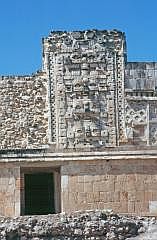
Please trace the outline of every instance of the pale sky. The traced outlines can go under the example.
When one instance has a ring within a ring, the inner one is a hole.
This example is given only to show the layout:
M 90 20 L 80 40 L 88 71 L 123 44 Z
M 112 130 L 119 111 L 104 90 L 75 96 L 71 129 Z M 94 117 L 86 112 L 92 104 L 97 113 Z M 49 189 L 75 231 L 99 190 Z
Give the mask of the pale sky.
M 128 53 L 128 61 L 157 61 L 157 0 L 151 0 L 148 1 L 144 0 L 1 0 L 0 5 L 0 32 L 0 75 L 30 74 L 41 68 L 42 56 L 42 37 L 47 36 L 51 30 L 63 30 L 96 29 L 117 29 L 126 32 Z

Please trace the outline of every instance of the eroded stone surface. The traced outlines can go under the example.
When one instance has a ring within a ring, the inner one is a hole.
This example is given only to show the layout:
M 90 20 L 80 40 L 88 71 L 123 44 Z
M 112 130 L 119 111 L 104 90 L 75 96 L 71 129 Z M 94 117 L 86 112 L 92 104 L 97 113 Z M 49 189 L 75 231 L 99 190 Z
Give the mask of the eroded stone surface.
M 23 148 L 21 149 L 30 148 L 45 148 L 48 142 L 48 122 L 47 99 L 47 81 L 43 73 L 39 73 L 33 76 L 23 77 L 1 77 L 0 80 L 0 149 L 16 149 Z
M 78 239 L 93 239 L 101 240 L 99 239 L 114 240 L 121 240 L 130 239 L 130 237 L 134 237 L 146 231 L 148 226 L 151 222 L 151 219 L 136 217 L 131 217 L 119 216 L 116 214 L 114 214 L 110 211 L 95 211 L 77 212 L 70 214 L 51 215 L 45 216 L 28 216 L 11 219 L 7 218 L 0 218 L 0 237 L 2 240 L 9 239 L 23 240 L 29 239 L 40 240 L 38 239 L 48 240 L 52 240 L 67 239 L 71 240 Z
M 119 145 L 119 141 L 123 141 L 124 135 L 124 79 L 125 37 L 123 33 L 118 31 L 103 31 L 91 30 L 93 31 L 71 32 L 53 32 L 44 41 L 44 69 L 49 77 L 52 116 L 51 120 L 52 132 L 52 141 L 56 142 L 57 148 L 62 149 L 68 149 L 113 147 Z
M 157 63 L 127 63 L 125 71 L 125 96 L 126 94 L 125 103 L 125 116 L 126 132 L 127 138 L 130 144 L 149 145 L 147 146 L 153 145 L 157 145 Z
M 51 32 L 49 36 L 43 39 L 43 71 L 31 76 L 0 77 L 0 149 L 11 149 L 46 148 L 48 143 L 51 147 L 52 151 L 70 151 L 82 149 L 87 150 L 103 149 L 123 145 L 132 146 L 136 145 L 149 146 L 157 146 L 157 63 L 130 63 L 126 61 L 126 42 L 124 33 L 117 30 L 108 31 L 104 30 L 89 30 L 85 31 L 65 32 L 63 31 Z

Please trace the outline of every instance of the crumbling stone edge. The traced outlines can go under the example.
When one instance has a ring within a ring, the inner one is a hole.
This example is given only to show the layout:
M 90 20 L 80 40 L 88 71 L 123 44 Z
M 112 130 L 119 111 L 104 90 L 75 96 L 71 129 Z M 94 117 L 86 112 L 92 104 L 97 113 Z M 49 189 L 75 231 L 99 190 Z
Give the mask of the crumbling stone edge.
M 28 239 L 41 240 L 49 240 L 66 239 L 70 240 L 75 239 L 94 239 L 119 240 L 123 240 L 128 239 L 131 237 L 135 237 L 140 234 L 146 232 L 150 224 L 157 224 L 156 219 L 151 217 L 140 217 L 119 215 L 109 210 L 97 210 L 93 211 L 92 210 L 88 211 L 79 211 L 72 213 L 68 214 L 64 213 L 56 214 L 43 215 L 33 216 L 24 216 L 12 218 L 0 217 L 0 240 L 24 240 Z

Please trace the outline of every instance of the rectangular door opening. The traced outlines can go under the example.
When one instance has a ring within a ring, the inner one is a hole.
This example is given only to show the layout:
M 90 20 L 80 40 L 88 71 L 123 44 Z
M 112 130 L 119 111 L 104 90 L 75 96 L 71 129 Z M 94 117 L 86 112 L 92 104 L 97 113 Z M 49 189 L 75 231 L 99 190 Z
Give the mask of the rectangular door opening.
M 53 173 L 32 173 L 30 174 L 24 174 L 24 178 L 25 184 L 24 183 L 25 188 L 24 193 L 25 191 L 25 214 L 28 215 L 41 215 L 55 213 L 54 193 L 54 178 Z

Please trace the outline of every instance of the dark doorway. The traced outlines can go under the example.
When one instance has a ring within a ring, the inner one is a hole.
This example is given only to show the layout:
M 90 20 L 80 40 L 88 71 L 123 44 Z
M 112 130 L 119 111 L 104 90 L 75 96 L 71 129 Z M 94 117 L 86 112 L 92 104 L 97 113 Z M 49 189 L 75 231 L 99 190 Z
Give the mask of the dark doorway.
M 39 215 L 53 213 L 55 212 L 54 205 L 54 183 L 53 174 L 51 173 L 35 173 L 33 174 L 25 174 L 25 214 L 30 215 Z

